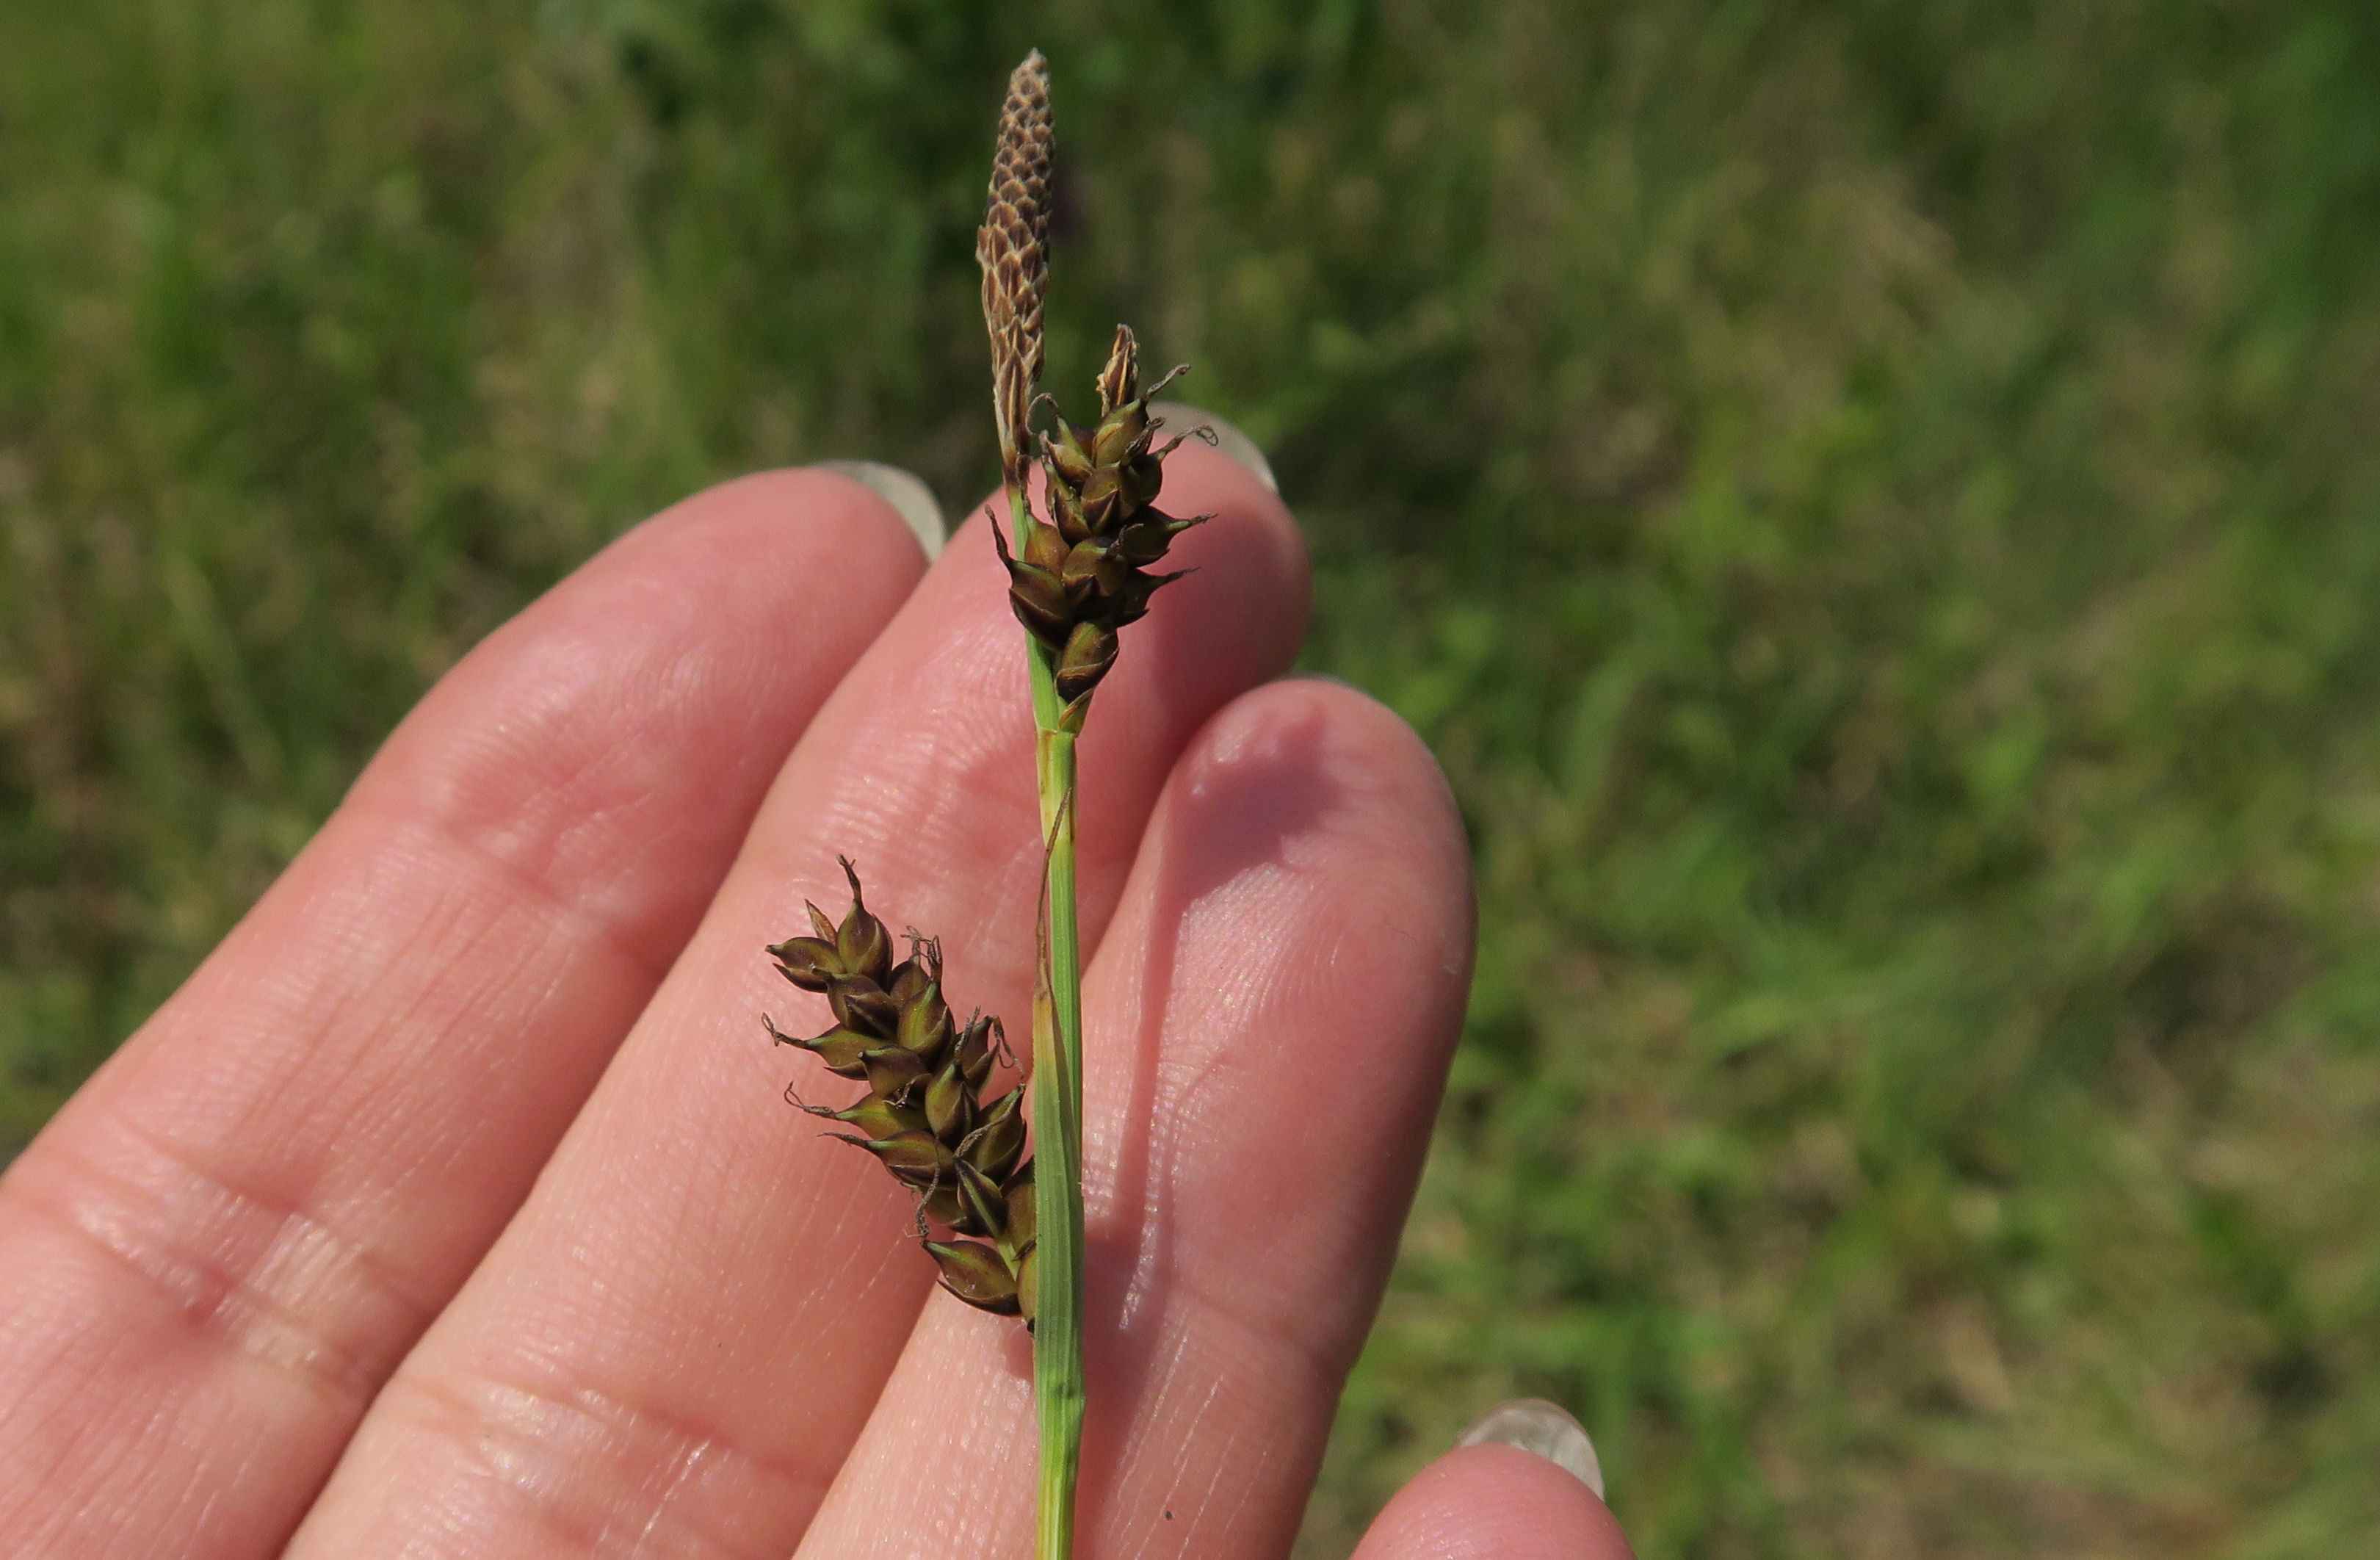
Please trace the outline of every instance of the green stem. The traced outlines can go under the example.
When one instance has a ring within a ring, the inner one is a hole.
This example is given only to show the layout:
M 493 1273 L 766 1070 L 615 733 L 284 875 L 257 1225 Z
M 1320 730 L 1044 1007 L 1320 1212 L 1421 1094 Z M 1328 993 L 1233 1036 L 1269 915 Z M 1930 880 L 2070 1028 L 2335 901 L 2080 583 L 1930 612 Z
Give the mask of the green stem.
M 1038 981 L 1048 983 L 1034 1004 L 1033 1115 L 1037 1199 L 1035 1389 L 1041 1446 L 1037 1560 L 1071 1560 L 1086 1390 L 1082 1349 L 1084 1210 L 1080 1168 L 1082 1097 L 1080 966 L 1075 886 L 1075 737 L 1062 727 L 1051 655 L 1028 635 L 1031 686 L 1037 729 L 1036 759 L 1041 827 L 1048 845 L 1046 872 L 1047 954 Z M 1025 550 L 1029 513 L 1022 488 L 1011 486 L 1008 494 L 1018 554 Z

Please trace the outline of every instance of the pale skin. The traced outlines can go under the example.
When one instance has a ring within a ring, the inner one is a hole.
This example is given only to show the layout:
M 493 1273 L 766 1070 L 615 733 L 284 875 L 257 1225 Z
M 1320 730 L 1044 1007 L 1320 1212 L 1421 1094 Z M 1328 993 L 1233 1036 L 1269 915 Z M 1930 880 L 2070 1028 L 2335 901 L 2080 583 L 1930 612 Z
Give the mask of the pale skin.
M 839 1103 L 851 1087 L 763 1037 L 759 1014 L 814 1030 L 824 1007 L 773 975 L 761 945 L 804 927 L 803 897 L 839 907 L 838 851 L 856 859 L 874 910 L 942 937 L 955 1004 L 1026 1018 L 1038 863 L 1023 640 L 979 519 L 929 568 L 893 511 L 845 477 L 796 469 L 716 487 L 638 527 L 474 651 L 403 722 L 320 834 L 221 946 L 0 1178 L 0 1554 L 55 1556 L 1025 1556 L 1032 1537 L 1032 1388 L 1021 1329 L 936 1292 L 899 1188 L 780 1099 L 786 1083 Z M 1394 715 L 1342 686 L 1284 680 L 1307 611 L 1305 554 L 1281 504 L 1242 469 L 1194 443 L 1168 463 L 1168 506 L 1220 516 L 1176 549 L 1193 575 L 1129 631 L 1083 741 L 1080 816 L 1090 1282 L 1083 1552 L 1101 1556 L 1283 1555 L 1390 1261 L 1461 1018 L 1473 932 L 1463 835 L 1432 758 Z M 1576 1480 L 1524 1452 L 1483 1446 L 1439 1458 L 1391 1502 L 1359 1547 L 1360 1560 L 1625 1554 L 1611 1517 Z

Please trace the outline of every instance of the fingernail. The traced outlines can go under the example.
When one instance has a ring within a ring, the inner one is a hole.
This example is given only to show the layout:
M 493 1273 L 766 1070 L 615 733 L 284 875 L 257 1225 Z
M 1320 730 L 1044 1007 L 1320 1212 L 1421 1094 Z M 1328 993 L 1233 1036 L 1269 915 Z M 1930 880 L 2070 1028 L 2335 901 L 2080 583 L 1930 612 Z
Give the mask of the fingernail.
M 1269 491 L 1279 494 L 1279 486 L 1270 464 L 1257 445 L 1232 423 L 1188 402 L 1163 400 L 1154 403 L 1150 409 L 1174 432 L 1186 432 L 1203 426 L 1212 430 L 1216 448 L 1256 475 Z
M 915 532 L 929 559 L 938 556 L 947 538 L 947 528 L 940 505 L 926 483 L 913 473 L 888 464 L 865 460 L 832 460 L 814 463 L 815 469 L 833 472 L 861 483 L 885 500 Z
M 1544 1399 L 1515 1399 L 1492 1408 L 1457 1438 L 1457 1447 L 1488 1444 L 1507 1444 L 1546 1458 L 1577 1477 L 1601 1499 L 1605 1493 L 1605 1483 L 1597 1455 L 1587 1432 L 1574 1417 L 1559 1406 Z

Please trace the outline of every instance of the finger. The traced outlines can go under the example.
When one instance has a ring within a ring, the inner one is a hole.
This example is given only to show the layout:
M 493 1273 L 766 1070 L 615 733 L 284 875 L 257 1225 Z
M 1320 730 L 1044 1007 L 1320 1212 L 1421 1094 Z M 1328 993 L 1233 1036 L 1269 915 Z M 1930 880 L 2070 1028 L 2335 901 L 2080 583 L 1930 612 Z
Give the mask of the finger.
M 1419 1164 L 1467 987 L 1472 922 L 1463 839 L 1434 761 L 1396 717 L 1344 688 L 1308 681 L 1244 698 L 1205 732 L 1173 775 L 1085 993 L 1088 1393 L 1078 1542 L 1086 1554 L 1244 1556 L 1285 1554 L 1305 1500 L 1343 1378 L 1369 1324 Z M 1036 1444 L 1028 1351 L 1016 1326 L 939 1295 L 928 1307 L 878 1409 L 799 1553 L 822 1557 L 1030 1553 Z
M 942 935 L 955 1007 L 1025 1012 L 1041 860 L 1022 633 L 1006 605 L 1004 578 L 980 521 L 951 548 L 797 747 L 713 908 L 512 1227 L 383 1395 L 295 1548 L 299 1554 L 449 1554 L 456 1531 L 498 1553 L 647 1543 L 722 1554 L 785 1553 L 833 1473 L 907 1334 L 932 1276 L 901 1246 L 910 1207 L 887 1176 L 780 1100 L 788 1078 L 816 1098 L 848 1095 L 809 1058 L 765 1046 L 759 1014 L 825 1027 L 823 1003 L 787 991 L 760 948 L 803 926 L 802 897 L 842 902 L 837 850 L 857 858 L 872 909 Z M 1184 563 L 1219 565 L 1169 590 L 1128 638 L 1085 740 L 1081 855 L 1085 934 L 1096 940 L 1155 795 L 1183 746 L 1214 709 L 1289 663 L 1301 630 L 1306 587 L 1302 550 L 1280 503 L 1248 473 L 1203 449 L 1185 448 L 1168 464 L 1167 500 L 1219 518 L 1184 539 Z
M 283 1542 L 378 1386 L 509 1216 L 707 902 L 783 756 L 846 668 L 906 596 L 921 567 L 917 544 L 890 506 L 844 478 L 795 471 L 748 479 L 705 493 L 625 537 L 466 657 L 398 729 L 324 828 L 199 972 L 115 1057 L 0 1180 L 0 1268 L 15 1281 L 0 1344 L 0 1553 L 246 1555 Z
M 1359 1544 L 1353 1560 L 1630 1560 L 1631 1552 L 1611 1513 L 1578 1478 L 1550 1461 L 1512 1446 L 1466 1447 L 1439 1457 L 1393 1496 Z

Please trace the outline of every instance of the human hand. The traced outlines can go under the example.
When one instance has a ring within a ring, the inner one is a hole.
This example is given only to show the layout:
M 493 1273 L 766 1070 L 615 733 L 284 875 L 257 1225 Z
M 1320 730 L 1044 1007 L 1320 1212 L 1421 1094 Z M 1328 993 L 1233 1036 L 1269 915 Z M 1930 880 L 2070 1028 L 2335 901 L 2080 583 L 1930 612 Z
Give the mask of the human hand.
M 405 720 L 320 834 L 226 940 L 1 1177 L 0 1554 L 55 1556 L 903 1555 L 1026 1554 L 1033 1520 L 1032 1393 L 1022 1329 L 936 1292 L 900 1188 L 779 1098 L 826 1080 L 815 1060 L 766 1045 L 758 1015 L 813 1018 L 761 953 L 838 888 L 837 851 L 857 858 L 876 909 L 942 936 L 955 1005 L 1025 1018 L 1039 869 L 1021 638 L 979 521 L 929 570 L 897 514 L 847 476 L 796 469 L 716 487 L 630 532 L 474 651 Z M 1171 590 L 1129 641 L 1085 745 L 1079 858 L 1085 943 L 1089 1376 L 1082 1520 L 1087 1554 L 1281 1555 L 1297 1527 L 1337 1397 L 1387 1274 L 1463 1009 L 1473 935 L 1463 838 L 1431 757 L 1394 715 L 1339 685 L 1278 681 L 1302 637 L 1308 577 L 1290 518 L 1265 481 L 1194 444 L 1168 466 L 1168 497 L 1220 517 L 1177 550 L 1208 569 Z M 1494 1445 L 1451 1454 L 1408 1485 L 1362 1543 L 1361 1558 L 1624 1554 L 1609 1513 L 1553 1462 Z

